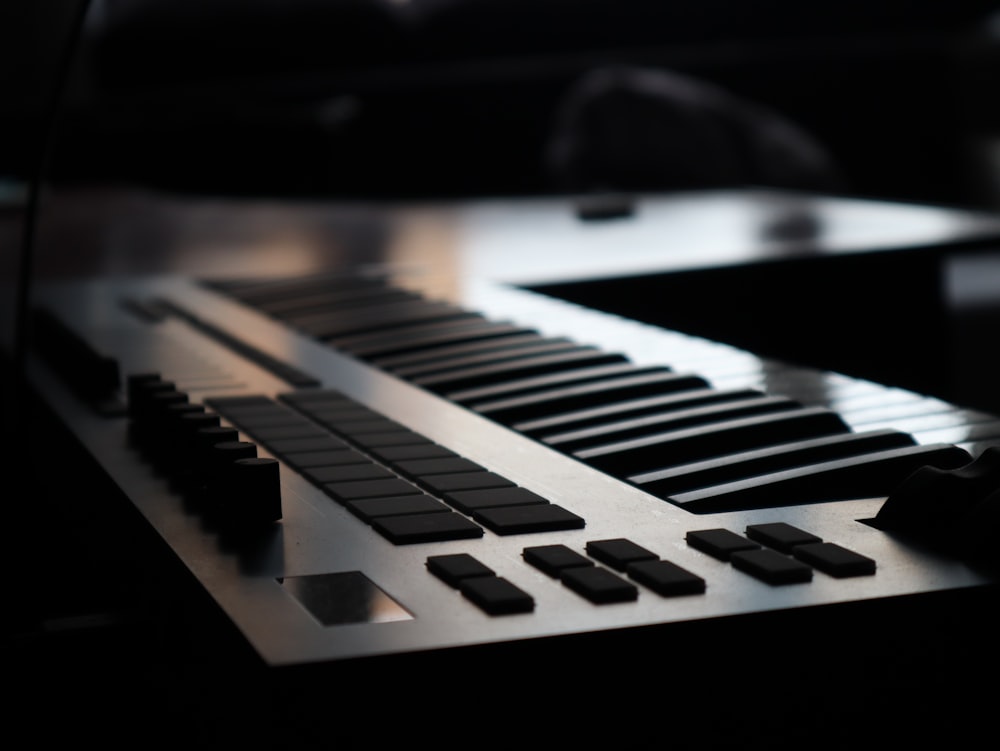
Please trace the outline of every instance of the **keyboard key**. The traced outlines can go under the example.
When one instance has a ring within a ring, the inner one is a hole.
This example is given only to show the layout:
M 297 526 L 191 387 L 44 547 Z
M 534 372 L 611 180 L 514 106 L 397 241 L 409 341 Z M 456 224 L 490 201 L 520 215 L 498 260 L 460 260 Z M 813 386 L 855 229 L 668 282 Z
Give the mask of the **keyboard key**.
M 397 429 L 384 432 L 376 432 L 355 434 L 351 435 L 351 439 L 365 450 L 394 446 L 411 445 L 418 445 L 426 443 L 428 439 L 416 432 L 408 429 Z
M 566 413 L 578 413 L 597 406 L 653 394 L 659 395 L 658 399 L 666 399 L 666 395 L 675 395 L 679 392 L 704 390 L 708 383 L 702 377 L 686 374 L 678 374 L 665 367 L 636 369 L 615 377 L 594 382 L 567 385 L 527 394 L 481 402 L 475 405 L 475 411 L 506 424 L 527 423 L 516 428 L 522 432 L 534 432 L 535 423 L 541 423 L 547 418 Z
M 827 574 L 838 578 L 860 576 L 873 575 L 876 570 L 875 560 L 830 542 L 816 542 L 795 547 L 792 554 L 800 560 Z
M 473 518 L 495 533 L 502 535 L 523 534 L 583 528 L 585 524 L 584 519 L 558 505 L 547 503 L 546 504 L 493 507 L 481 509 L 473 513 Z
M 414 485 L 402 479 L 393 477 L 392 478 L 328 483 L 323 485 L 322 489 L 336 499 L 342 502 L 364 498 L 400 495 L 409 495 L 419 491 Z
M 821 538 L 787 523 L 780 522 L 749 525 L 746 529 L 746 535 L 749 539 L 754 540 L 783 553 L 791 553 L 794 547 L 808 543 L 821 542 Z
M 811 567 L 794 559 L 768 548 L 763 548 L 755 550 L 745 550 L 733 552 L 730 557 L 730 561 L 734 567 L 770 584 L 786 584 L 807 582 L 812 579 L 813 572 Z
M 702 388 L 684 389 L 677 391 L 671 388 L 654 390 L 651 395 L 633 399 L 630 389 L 626 389 L 627 395 L 616 392 L 616 383 L 623 383 L 633 379 L 665 380 L 669 383 L 675 381 L 680 376 L 667 370 L 662 370 L 635 376 L 607 381 L 608 391 L 593 400 L 594 405 L 565 411 L 557 399 L 555 406 L 558 411 L 531 419 L 522 419 L 512 424 L 512 428 L 527 435 L 536 436 L 563 431 L 579 429 L 610 420 L 641 416 L 653 412 L 694 407 L 707 404 L 746 399 L 763 396 L 763 392 L 751 389 L 725 390 Z M 476 411 L 498 419 L 492 412 L 489 403 L 477 405 Z M 601 383 L 592 385 L 600 390 Z M 616 400 L 625 395 L 625 400 Z
M 627 568 L 627 574 L 630 578 L 663 596 L 674 596 L 703 593 L 706 589 L 706 583 L 703 578 L 669 561 L 663 560 L 644 560 L 629 564 Z
M 690 546 L 723 561 L 728 561 L 733 552 L 752 550 L 760 548 L 759 544 L 729 530 L 721 528 L 715 528 L 688 532 L 685 539 Z
M 426 565 L 429 571 L 443 581 L 453 587 L 458 588 L 462 580 L 473 577 L 494 576 L 495 572 L 477 559 L 465 553 L 429 556 L 426 560 Z
M 329 434 L 324 436 L 308 438 L 289 438 L 266 442 L 266 448 L 280 458 L 288 454 L 325 451 L 348 448 L 348 444 L 341 439 Z
M 364 463 L 341 464 L 329 466 L 305 469 L 302 470 L 303 474 L 313 482 L 319 485 L 330 483 L 353 481 L 358 480 L 391 478 L 395 476 L 392 472 L 380 465 L 368 461 Z
M 849 429 L 834 411 L 818 408 L 806 408 L 769 415 L 750 417 L 679 430 L 592 447 L 575 452 L 574 456 L 586 463 L 615 475 L 626 476 L 658 468 L 773 444 L 837 433 L 848 433 Z
M 463 513 L 470 514 L 480 509 L 501 506 L 521 506 L 535 504 L 548 504 L 548 500 L 543 497 L 524 488 L 511 485 L 506 487 L 494 487 L 471 490 L 451 492 L 444 494 L 444 499 L 447 503 Z
M 583 566 L 594 566 L 593 561 L 581 554 L 562 544 L 552 544 L 523 548 L 522 556 L 526 562 L 554 578 L 559 578 L 563 570 L 567 568 Z
M 463 595 L 487 613 L 493 615 L 502 615 L 531 612 L 534 608 L 534 599 L 528 594 L 505 578 L 493 576 L 486 577 L 474 577 L 462 579 L 459 588 Z
M 921 467 L 930 465 L 943 469 L 957 468 L 968 463 L 971 457 L 963 449 L 947 444 L 911 446 L 795 468 L 710 487 L 672 495 L 671 502 L 698 513 L 740 510 L 840 500 L 886 496 L 913 472 Z
M 386 516 L 394 516 L 421 513 L 443 513 L 451 511 L 444 503 L 430 496 L 423 494 L 415 494 L 386 497 L 366 498 L 346 502 L 343 506 L 367 523 L 371 523 L 373 519 Z
M 645 560 L 654 560 L 659 557 L 651 551 L 625 538 L 608 539 L 586 542 L 586 550 L 587 554 L 599 561 L 608 565 L 620 571 L 625 571 L 629 563 Z
M 880 430 L 861 433 L 834 434 L 814 439 L 783 443 L 743 452 L 727 454 L 709 459 L 656 470 L 652 472 L 627 477 L 628 481 L 661 498 L 668 499 L 674 494 L 815 463 L 875 452 L 881 450 L 915 445 L 916 441 L 911 436 L 896 430 Z
M 500 325 L 486 331 L 497 332 L 492 336 L 483 336 L 473 339 L 465 339 L 458 341 L 439 341 L 435 345 L 404 353 L 366 358 L 375 366 L 404 377 L 412 368 L 439 363 L 456 357 L 478 353 L 488 353 L 519 350 L 525 347 L 529 348 L 540 342 L 550 340 L 537 332 L 505 324 L 506 332 L 501 332 Z
M 606 352 L 594 347 L 578 346 L 569 351 L 474 367 L 411 379 L 412 383 L 438 393 L 477 388 L 487 385 L 587 367 L 626 362 L 624 355 Z
M 243 429 L 256 440 L 263 443 L 292 438 L 309 438 L 329 435 L 328 431 L 313 423 L 303 419 L 284 424 L 268 425 L 262 425 L 258 423 L 249 423 Z
M 476 538 L 482 537 L 484 533 L 483 529 L 463 515 L 454 512 L 442 513 L 411 514 L 395 516 L 379 517 L 372 519 L 371 527 L 391 542 L 398 545 Z
M 380 434 L 407 430 L 404 426 L 395 421 L 388 418 L 376 415 L 357 420 L 343 420 L 330 425 L 334 431 L 350 439 L 369 434 Z
M 418 482 L 433 492 L 440 494 L 448 494 L 460 491 L 491 488 L 508 487 L 513 487 L 514 483 L 508 479 L 494 473 L 486 471 L 479 472 L 466 472 L 455 474 L 433 475 L 422 477 Z
M 476 316 L 465 316 L 429 322 L 409 328 L 406 337 L 399 337 L 397 332 L 368 334 L 351 337 L 340 337 L 337 341 L 337 348 L 378 365 L 382 359 L 431 350 L 443 344 L 476 341 L 486 338 L 510 336 L 525 330 L 506 324 L 498 324 Z
M 591 567 L 571 567 L 563 570 L 560 579 L 563 584 L 595 604 L 605 604 L 632 601 L 638 599 L 638 587 L 603 567 L 593 566 Z
M 485 470 L 482 466 L 466 458 L 460 457 L 448 457 L 444 458 L 417 459 L 399 462 L 394 465 L 394 469 L 401 474 L 411 477 L 421 477 L 435 475 L 479 471 Z
M 477 351 L 466 351 L 449 356 L 439 355 L 439 357 L 406 366 L 399 366 L 392 369 L 393 374 L 406 380 L 446 374 L 452 371 L 514 361 L 543 355 L 579 350 L 580 346 L 565 338 L 547 338 L 537 337 L 529 342 L 522 342 L 517 346 L 495 347 Z
M 364 455 L 346 447 L 340 449 L 328 451 L 299 452 L 283 454 L 281 458 L 292 467 L 299 470 L 341 464 L 363 464 L 370 463 L 370 459 Z
M 553 388 L 570 385 L 596 382 L 602 380 L 636 372 L 636 366 L 629 362 L 617 362 L 610 364 L 576 369 L 527 378 L 522 378 L 491 385 L 451 392 L 445 396 L 452 401 L 474 408 L 479 403 L 498 398 L 534 393 Z
M 290 317 L 286 320 L 294 327 L 316 338 L 338 347 L 341 341 L 362 334 L 380 332 L 388 332 L 397 336 L 400 342 L 406 340 L 406 329 L 424 323 L 442 320 L 471 318 L 476 319 L 480 317 L 449 303 L 416 299 L 335 311 L 331 313 Z
M 374 457 L 389 464 L 415 459 L 457 457 L 458 454 L 438 444 L 429 441 L 420 443 L 368 448 Z
M 647 415 L 593 425 L 585 428 L 540 436 L 539 440 L 561 451 L 571 452 L 597 445 L 710 423 L 762 414 L 766 414 L 802 407 L 797 401 L 782 397 L 762 396 L 746 400 L 699 406 L 694 408 L 653 413 Z

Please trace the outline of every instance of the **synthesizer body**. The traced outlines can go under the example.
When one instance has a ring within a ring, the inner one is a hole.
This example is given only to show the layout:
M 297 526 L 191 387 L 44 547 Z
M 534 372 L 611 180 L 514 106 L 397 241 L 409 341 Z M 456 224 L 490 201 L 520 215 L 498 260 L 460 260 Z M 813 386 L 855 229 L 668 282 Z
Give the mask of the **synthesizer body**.
M 735 262 L 724 253 L 695 255 L 618 233 L 617 222 L 638 222 L 647 240 L 674 209 L 649 203 L 638 216 L 587 223 L 565 211 L 547 225 L 521 206 L 513 217 L 490 207 L 470 213 L 477 223 L 448 225 L 464 249 L 404 249 L 303 276 L 248 273 L 124 275 L 47 281 L 35 290 L 37 352 L 29 370 L 34 389 L 266 666 L 278 668 L 609 633 L 630 634 L 680 626 L 990 588 L 992 574 L 959 554 L 875 523 L 892 490 L 922 465 L 953 473 L 1000 445 L 1000 418 L 893 386 L 758 355 L 724 343 L 640 322 L 543 293 L 545 284 Z M 182 412 L 206 416 L 240 458 L 240 472 L 209 466 L 193 432 L 181 433 Z M 792 459 L 766 464 L 769 447 L 807 451 L 863 435 L 872 447 L 812 458 L 813 482 Z M 846 467 L 854 457 L 885 454 L 885 468 L 862 473 Z M 831 244 L 833 254 L 868 252 L 861 239 Z M 908 240 L 876 237 L 872 247 L 907 248 Z M 904 207 L 888 226 L 912 228 Z M 745 460 L 745 477 L 725 470 Z

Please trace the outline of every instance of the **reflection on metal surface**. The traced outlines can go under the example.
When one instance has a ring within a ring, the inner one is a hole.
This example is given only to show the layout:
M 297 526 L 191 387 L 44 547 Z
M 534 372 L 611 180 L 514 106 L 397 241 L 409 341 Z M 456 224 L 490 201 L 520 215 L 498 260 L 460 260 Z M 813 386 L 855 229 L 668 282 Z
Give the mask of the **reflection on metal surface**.
M 371 623 L 407 620 L 414 617 L 360 572 L 335 573 L 284 578 L 280 582 L 318 621 L 327 626 L 350 623 Z

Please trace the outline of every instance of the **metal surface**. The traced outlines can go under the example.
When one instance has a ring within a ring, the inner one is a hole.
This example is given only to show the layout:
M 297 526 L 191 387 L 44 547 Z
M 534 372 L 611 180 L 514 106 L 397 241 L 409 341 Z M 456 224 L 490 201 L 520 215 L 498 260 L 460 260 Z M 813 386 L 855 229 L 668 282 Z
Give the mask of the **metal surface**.
M 283 519 L 268 536 L 232 548 L 187 511 L 178 495 L 127 444 L 127 419 L 102 417 L 75 398 L 55 374 L 37 362 L 31 375 L 46 399 L 268 665 L 287 665 L 665 624 L 972 587 L 989 581 L 963 563 L 927 553 L 866 524 L 884 500 L 876 498 L 709 515 L 694 515 L 436 396 L 291 331 L 279 323 L 198 286 L 189 276 L 112 277 L 102 280 L 53 282 L 39 289 L 38 302 L 57 312 L 98 350 L 119 360 L 123 373 L 158 371 L 197 401 L 213 396 L 284 393 L 291 387 L 177 317 L 153 325 L 127 312 L 121 302 L 165 299 L 269 355 L 294 365 L 332 387 L 587 519 L 585 529 L 414 545 L 393 546 L 287 466 L 282 466 Z M 765 360 L 725 345 L 637 323 L 527 291 L 512 284 L 708 262 L 738 262 L 734 238 L 748 234 L 741 225 L 711 253 L 712 241 L 687 254 L 683 230 L 666 243 L 666 236 L 699 211 L 719 218 L 717 230 L 740 218 L 735 205 L 691 202 L 644 208 L 638 226 L 582 228 L 561 206 L 535 214 L 525 207 L 479 206 L 465 213 L 393 214 L 409 232 L 389 233 L 385 252 L 368 258 L 393 268 L 399 284 L 460 303 L 493 318 L 520 322 L 545 333 L 623 353 L 636 363 L 667 364 L 677 371 L 698 373 L 718 387 L 750 386 L 834 408 L 851 424 L 870 426 L 883 409 L 926 420 L 928 433 L 963 438 L 961 410 L 916 394 L 834 374 Z M 561 542 L 581 552 L 587 541 L 624 536 L 706 579 L 706 593 L 667 598 L 643 589 L 635 602 L 596 606 L 521 560 L 524 546 Z M 819 573 L 808 584 L 768 585 L 686 545 L 686 532 L 719 526 L 741 533 L 750 524 L 783 520 L 876 560 L 873 576 L 838 579 Z M 934 236 L 935 228 L 954 240 L 957 218 L 900 206 L 866 216 L 864 204 L 818 204 L 809 227 L 821 227 L 822 243 L 761 244 L 741 259 L 771 253 L 849 252 Z M 491 617 L 426 571 L 427 555 L 467 551 L 535 597 L 534 612 Z M 390 604 L 390 616 L 336 613 L 325 622 L 297 591 L 310 590 L 308 578 L 338 575 L 369 581 Z M 753 200 L 743 211 L 761 211 Z

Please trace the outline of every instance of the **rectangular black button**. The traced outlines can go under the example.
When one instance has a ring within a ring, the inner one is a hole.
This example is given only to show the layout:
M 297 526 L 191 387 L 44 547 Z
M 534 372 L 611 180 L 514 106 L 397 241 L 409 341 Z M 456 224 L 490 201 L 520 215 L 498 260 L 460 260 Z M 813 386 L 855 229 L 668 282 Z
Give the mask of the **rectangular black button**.
M 875 574 L 876 564 L 873 559 L 829 542 L 820 542 L 801 545 L 793 549 L 793 555 L 800 560 L 827 574 L 838 578 L 869 575 Z
M 350 501 L 344 504 L 346 508 L 367 523 L 371 523 L 373 519 L 381 517 L 420 513 L 444 513 L 451 510 L 444 504 L 431 496 L 421 494 L 384 497 L 366 498 Z
M 531 596 L 509 581 L 501 577 L 488 576 L 465 578 L 460 583 L 459 588 L 463 595 L 487 613 L 493 615 L 500 615 L 529 612 L 534 609 L 534 601 Z
M 560 578 L 564 585 L 596 604 L 606 604 L 636 600 L 638 596 L 638 588 L 633 584 L 623 579 L 605 568 L 594 566 L 592 567 L 577 567 L 564 569 Z
M 686 542 L 692 547 L 723 561 L 728 561 L 733 552 L 748 550 L 752 550 L 760 548 L 759 544 L 729 530 L 721 528 L 690 531 L 686 535 Z
M 433 555 L 427 558 L 426 565 L 429 571 L 443 581 L 453 587 L 458 588 L 462 580 L 473 577 L 492 576 L 496 573 L 477 559 L 467 553 Z
M 444 500 L 459 511 L 470 514 L 480 509 L 502 506 L 519 506 L 539 504 L 548 504 L 547 499 L 524 488 L 509 485 L 509 486 L 490 487 L 444 493 Z
M 654 560 L 659 557 L 653 552 L 625 538 L 614 538 L 602 540 L 590 541 L 586 543 L 586 552 L 592 557 L 620 571 L 625 571 L 629 563 L 644 560 Z
M 505 535 L 574 529 L 582 528 L 586 525 L 584 519 L 557 505 L 548 503 L 536 505 L 492 507 L 479 510 L 472 517 L 497 534 Z
M 463 515 L 453 512 L 447 513 L 434 513 L 379 517 L 372 520 L 371 525 L 374 530 L 395 544 L 410 544 L 482 537 L 484 533 L 483 529 Z
M 522 556 L 526 562 L 554 578 L 559 578 L 563 569 L 580 566 L 591 566 L 595 565 L 589 558 L 562 544 L 552 544 L 523 548 Z
M 735 551 L 729 558 L 734 567 L 770 584 L 785 584 L 806 582 L 812 580 L 812 568 L 807 565 L 766 547 L 756 550 Z
M 630 564 L 627 569 L 627 573 L 630 578 L 663 596 L 673 596 L 704 593 L 707 584 L 703 578 L 669 561 L 663 560 L 645 560 Z

